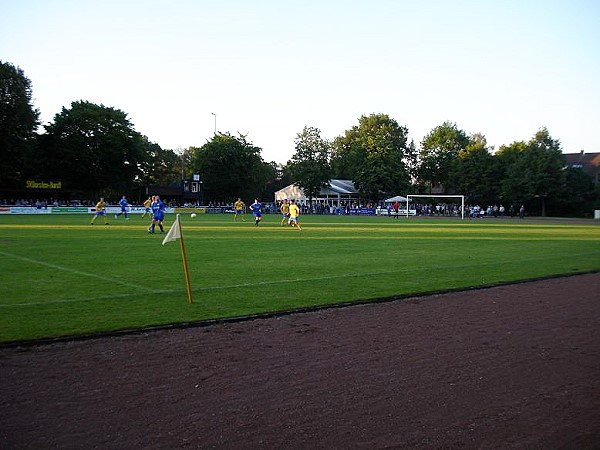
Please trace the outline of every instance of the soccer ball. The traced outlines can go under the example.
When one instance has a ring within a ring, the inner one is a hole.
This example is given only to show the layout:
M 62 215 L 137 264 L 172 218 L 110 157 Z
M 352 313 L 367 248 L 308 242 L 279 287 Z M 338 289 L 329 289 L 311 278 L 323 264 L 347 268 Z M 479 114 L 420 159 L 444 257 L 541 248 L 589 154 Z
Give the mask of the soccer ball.
M 191 213 L 190 217 L 193 219 L 196 218 L 196 213 Z

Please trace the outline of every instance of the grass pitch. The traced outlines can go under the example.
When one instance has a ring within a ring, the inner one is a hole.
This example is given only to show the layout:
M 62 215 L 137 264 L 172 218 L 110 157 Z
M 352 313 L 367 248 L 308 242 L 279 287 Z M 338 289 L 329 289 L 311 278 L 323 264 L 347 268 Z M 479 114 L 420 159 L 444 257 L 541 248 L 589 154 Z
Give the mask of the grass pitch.
M 0 343 L 66 336 L 267 313 L 319 306 L 468 288 L 551 276 L 600 270 L 600 226 L 591 220 L 588 225 L 510 220 L 465 220 L 338 216 L 302 216 L 303 231 L 280 226 L 280 215 L 267 215 L 257 228 L 249 215 L 246 222 L 234 223 L 231 215 L 200 215 L 194 219 L 182 214 L 182 224 L 195 303 L 188 305 L 179 244 L 174 242 L 161 246 L 163 235 L 146 233 L 147 221 L 136 215 L 127 221 L 109 216 L 110 225 L 106 226 L 99 219 L 93 227 L 89 225 L 90 215 L 26 216 L 0 215 Z M 175 216 L 171 214 L 165 221 L 167 230 Z

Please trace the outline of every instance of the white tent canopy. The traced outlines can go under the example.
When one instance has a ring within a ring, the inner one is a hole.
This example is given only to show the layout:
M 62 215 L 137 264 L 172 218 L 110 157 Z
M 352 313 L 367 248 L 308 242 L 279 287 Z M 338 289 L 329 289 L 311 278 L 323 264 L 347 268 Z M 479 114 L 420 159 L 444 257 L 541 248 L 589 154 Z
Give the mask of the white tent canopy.
M 317 196 L 313 200 L 317 202 L 323 202 L 330 205 L 340 206 L 344 202 L 359 201 L 359 195 L 357 190 L 351 180 L 330 179 L 326 186 L 322 188 Z M 308 202 L 308 198 L 302 189 L 294 184 L 292 184 L 280 190 L 275 192 L 275 200 L 280 201 L 286 199 L 294 199 L 299 203 L 303 203 Z
M 385 203 L 405 202 L 406 202 L 408 198 L 398 195 L 384 200 Z

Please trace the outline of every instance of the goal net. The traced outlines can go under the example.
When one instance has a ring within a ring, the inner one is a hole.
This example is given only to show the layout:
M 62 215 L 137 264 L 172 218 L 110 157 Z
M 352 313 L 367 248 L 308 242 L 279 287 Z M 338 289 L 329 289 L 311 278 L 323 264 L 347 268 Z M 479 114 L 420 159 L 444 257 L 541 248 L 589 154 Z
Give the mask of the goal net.
M 409 203 L 411 200 L 411 198 L 449 198 L 460 199 L 461 203 L 461 219 L 464 220 L 464 195 L 415 195 L 411 194 L 406 196 L 406 209 L 407 213 L 406 215 L 408 219 L 409 213 L 408 215 L 409 207 Z

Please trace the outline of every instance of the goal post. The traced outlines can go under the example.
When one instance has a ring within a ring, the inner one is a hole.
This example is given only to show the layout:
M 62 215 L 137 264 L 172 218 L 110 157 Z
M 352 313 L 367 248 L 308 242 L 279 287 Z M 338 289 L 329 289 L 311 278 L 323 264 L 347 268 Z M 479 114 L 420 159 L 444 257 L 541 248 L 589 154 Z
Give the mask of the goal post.
M 409 218 L 409 202 L 411 198 L 455 198 L 461 200 L 461 219 L 464 220 L 464 214 L 465 210 L 464 206 L 464 195 L 422 195 L 414 194 L 416 195 L 411 194 L 406 196 L 406 217 Z

